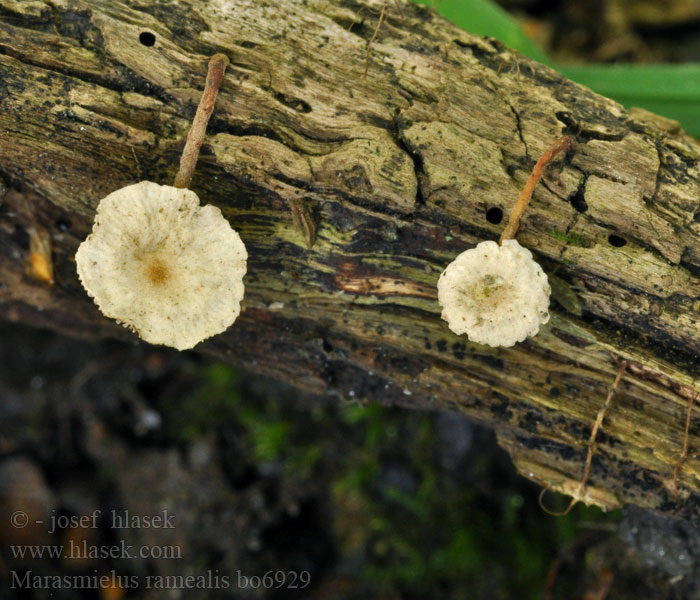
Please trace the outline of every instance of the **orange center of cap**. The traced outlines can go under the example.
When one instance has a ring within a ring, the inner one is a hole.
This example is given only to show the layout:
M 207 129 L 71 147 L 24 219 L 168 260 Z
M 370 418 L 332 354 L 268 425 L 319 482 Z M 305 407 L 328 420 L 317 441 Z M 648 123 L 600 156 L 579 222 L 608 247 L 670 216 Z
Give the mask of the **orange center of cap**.
M 153 284 L 157 285 L 161 285 L 165 283 L 169 276 L 168 268 L 159 260 L 154 260 L 147 268 L 147 273 L 149 278 Z

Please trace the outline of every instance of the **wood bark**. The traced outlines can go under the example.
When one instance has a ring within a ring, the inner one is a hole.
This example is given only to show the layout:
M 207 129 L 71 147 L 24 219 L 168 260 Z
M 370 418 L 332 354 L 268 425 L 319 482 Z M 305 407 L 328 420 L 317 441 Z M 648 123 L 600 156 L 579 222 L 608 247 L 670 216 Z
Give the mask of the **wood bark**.
M 695 393 L 700 336 L 700 145 L 663 118 L 621 106 L 500 45 L 457 29 L 423 6 L 375 0 L 249 0 L 0 0 L 0 195 L 0 314 L 7 319 L 37 324 L 70 334 L 134 339 L 133 335 L 101 316 L 75 276 L 74 253 L 90 229 L 98 200 L 119 187 L 144 179 L 171 184 L 201 90 L 208 57 L 222 51 L 231 59 L 192 186 L 203 202 L 218 205 L 246 243 L 250 257 L 242 315 L 228 331 L 202 344 L 200 350 L 314 392 L 421 408 L 457 410 L 492 426 L 522 474 L 545 486 L 572 493 L 581 479 L 591 427 L 623 360 L 629 365 L 604 419 L 584 500 L 609 509 L 628 502 L 673 513 L 693 514 L 700 501 L 700 419 L 693 412 L 687 456 L 678 472 L 678 497 L 674 494 L 673 471 L 683 451 L 686 408 Z M 522 222 L 517 239 L 534 253 L 553 281 L 552 319 L 536 337 L 509 349 L 492 349 L 453 335 L 441 319 L 434 286 L 441 271 L 459 253 L 485 239 L 498 239 L 517 194 L 540 153 L 564 132 L 577 136 L 578 152 L 550 166 Z M 52 237 L 55 286 L 49 287 L 27 276 L 28 233 L 32 227 Z

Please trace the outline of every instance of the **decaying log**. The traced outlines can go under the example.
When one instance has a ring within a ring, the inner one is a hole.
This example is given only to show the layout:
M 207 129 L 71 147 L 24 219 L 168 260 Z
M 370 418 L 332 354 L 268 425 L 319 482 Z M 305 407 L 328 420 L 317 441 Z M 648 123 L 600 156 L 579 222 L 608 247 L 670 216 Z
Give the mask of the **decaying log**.
M 102 317 L 77 280 L 73 255 L 89 230 L 98 200 L 121 186 L 144 179 L 170 184 L 200 92 L 208 56 L 223 51 L 231 60 L 192 187 L 204 203 L 218 204 L 246 243 L 250 257 L 242 315 L 229 331 L 201 345 L 203 351 L 314 392 L 418 407 L 458 410 L 492 426 L 522 474 L 550 488 L 573 491 L 581 478 L 590 429 L 623 360 L 629 364 L 600 430 L 585 500 L 610 509 L 626 502 L 691 515 L 700 503 L 700 415 L 693 413 L 687 457 L 678 472 L 679 496 L 674 498 L 673 469 L 683 450 L 686 407 L 695 392 L 700 336 L 700 145 L 663 118 L 624 108 L 491 41 L 461 31 L 422 6 L 376 0 L 208 0 L 0 0 L 0 172 L 3 181 L 0 214 L 1 316 L 77 335 L 134 338 L 132 334 Z M 484 239 L 497 239 L 518 193 L 539 153 L 565 132 L 577 136 L 578 152 L 550 167 L 522 221 L 518 240 L 532 251 L 555 283 L 552 319 L 535 338 L 508 349 L 490 349 L 451 334 L 441 317 L 434 286 L 440 273 L 457 254 Z M 49 287 L 25 275 L 26 230 L 33 225 L 52 232 L 55 286 Z

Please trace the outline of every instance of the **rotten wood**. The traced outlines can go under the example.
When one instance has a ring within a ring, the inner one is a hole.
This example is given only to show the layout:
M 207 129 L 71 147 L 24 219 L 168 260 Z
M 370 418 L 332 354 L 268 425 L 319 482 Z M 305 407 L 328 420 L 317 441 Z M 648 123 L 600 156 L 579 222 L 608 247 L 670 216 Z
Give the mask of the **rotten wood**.
M 73 255 L 89 230 L 100 198 L 139 179 L 170 183 L 199 98 L 208 57 L 220 51 L 230 60 L 191 187 L 203 202 L 218 205 L 246 243 L 250 257 L 242 315 L 230 330 L 201 345 L 202 351 L 314 392 L 414 407 L 460 411 L 492 426 L 522 473 L 540 484 L 572 494 L 578 489 L 588 441 L 599 408 L 623 360 L 629 367 L 601 426 L 583 500 L 609 509 L 629 502 L 671 513 L 694 514 L 700 503 L 700 431 L 695 413 L 684 443 L 686 409 L 696 392 L 700 346 L 700 145 L 667 121 L 643 111 L 630 111 L 491 41 L 459 30 L 425 7 L 400 2 L 401 10 L 384 10 L 385 0 L 290 0 L 268 4 L 249 0 L 37 0 L 0 0 L 0 191 L 0 293 L 0 316 L 72 334 L 134 339 L 133 335 L 101 316 L 78 282 Z M 497 239 L 505 225 L 492 215 L 508 216 L 538 156 L 563 134 L 576 137 L 577 152 L 550 165 L 523 218 L 517 238 L 560 283 L 570 299 L 552 304 L 552 319 L 536 337 L 509 349 L 490 349 L 453 335 L 441 319 L 434 286 L 441 271 L 459 253 L 485 239 Z M 38 223 L 51 233 L 55 285 L 51 289 L 27 277 L 23 266 L 30 248 L 15 207 L 31 202 Z M 680 502 L 674 500 L 675 466 L 684 455 L 677 474 Z M 313 220 L 300 217 L 300 207 L 313 207 Z

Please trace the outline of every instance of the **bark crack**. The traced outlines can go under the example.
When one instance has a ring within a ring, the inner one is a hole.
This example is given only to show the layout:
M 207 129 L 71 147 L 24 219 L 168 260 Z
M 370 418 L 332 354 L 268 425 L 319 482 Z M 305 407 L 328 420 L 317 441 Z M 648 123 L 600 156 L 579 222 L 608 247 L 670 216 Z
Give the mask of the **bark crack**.
M 72 68 L 68 65 L 59 68 L 25 56 L 6 45 L 0 43 L 0 55 L 8 56 L 25 65 L 37 68 L 64 76 L 80 80 L 85 83 L 91 83 L 118 93 L 131 92 L 136 92 L 142 95 L 156 99 L 164 103 L 175 103 L 176 99 L 163 88 L 155 85 L 137 75 L 126 67 L 122 67 L 130 79 L 129 83 Z
M 517 130 L 518 136 L 525 150 L 525 156 L 528 157 L 528 151 L 527 144 L 524 137 L 522 128 L 520 115 L 519 113 L 505 95 L 499 93 L 499 95 L 502 99 L 510 111 L 514 118 Z
M 570 232 L 576 225 L 580 216 L 579 212 L 576 212 L 567 226 L 564 233 L 564 237 L 567 238 Z M 565 239 L 560 250 L 559 257 L 559 263 L 563 262 L 565 252 L 570 244 L 570 240 Z
M 388 131 L 398 147 L 408 155 L 413 164 L 413 169 L 416 180 L 416 192 L 415 205 L 418 207 L 426 205 L 428 196 L 425 192 L 423 188 L 428 180 L 423 158 L 419 152 L 415 150 L 403 134 L 403 130 L 400 113 L 394 118 L 393 125 Z
M 622 130 L 617 132 L 613 131 L 608 132 L 591 128 L 586 126 L 586 122 L 578 119 L 568 111 L 556 111 L 555 116 L 559 121 L 565 125 L 564 132 L 566 134 L 572 135 L 579 141 L 599 140 L 602 141 L 622 141 L 628 134 L 628 130 Z

